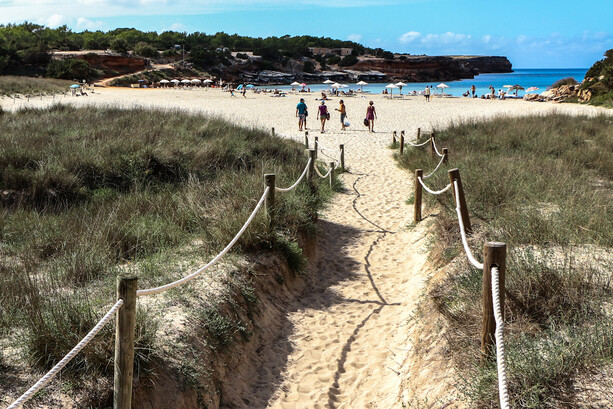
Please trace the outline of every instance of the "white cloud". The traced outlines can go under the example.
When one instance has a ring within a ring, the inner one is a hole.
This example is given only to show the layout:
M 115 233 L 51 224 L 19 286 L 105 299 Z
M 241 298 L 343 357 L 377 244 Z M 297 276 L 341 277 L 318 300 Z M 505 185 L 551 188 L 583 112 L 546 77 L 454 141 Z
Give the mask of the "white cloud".
M 411 31 L 401 35 L 398 40 L 401 43 L 406 44 L 411 43 L 413 42 L 421 37 L 421 32 Z
M 482 42 L 485 44 L 491 43 L 490 42 L 492 38 L 492 36 L 488 34 L 487 34 L 482 37 Z
M 161 30 L 160 32 L 169 31 L 181 32 L 185 32 L 187 31 L 187 27 L 184 24 L 180 23 L 175 23 Z
M 347 40 L 352 41 L 357 43 L 360 42 L 363 36 L 360 34 L 351 34 L 347 36 Z
M 45 25 L 46 25 L 51 28 L 55 28 L 67 23 L 68 22 L 66 18 L 63 15 L 59 14 L 53 14 L 44 20 Z
M 104 23 L 99 21 L 92 21 L 88 19 L 81 17 L 77 18 L 76 27 L 79 30 L 94 30 L 101 29 L 104 25 Z
M 442 34 L 429 34 L 423 37 L 420 41 L 424 44 L 439 45 L 448 45 L 453 44 L 464 43 L 471 39 L 471 35 L 462 34 L 450 32 L 447 32 Z

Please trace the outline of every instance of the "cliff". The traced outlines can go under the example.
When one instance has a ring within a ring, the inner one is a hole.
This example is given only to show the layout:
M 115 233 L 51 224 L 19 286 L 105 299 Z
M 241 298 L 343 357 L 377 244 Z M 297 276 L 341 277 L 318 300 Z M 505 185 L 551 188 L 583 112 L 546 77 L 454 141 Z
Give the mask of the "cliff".
M 410 82 L 447 81 L 470 78 L 483 73 L 495 73 L 512 72 L 512 66 L 506 57 L 494 56 L 407 56 L 402 59 L 389 60 L 380 58 L 372 58 L 362 59 L 356 64 L 349 68 L 359 71 L 377 70 L 385 73 L 392 80 L 400 80 Z

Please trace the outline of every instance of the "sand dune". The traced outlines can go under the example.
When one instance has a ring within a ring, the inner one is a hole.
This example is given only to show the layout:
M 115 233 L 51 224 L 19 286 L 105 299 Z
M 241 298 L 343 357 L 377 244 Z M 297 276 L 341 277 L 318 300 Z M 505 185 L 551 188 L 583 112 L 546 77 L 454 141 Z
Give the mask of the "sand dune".
M 350 171 L 341 176 L 346 189 L 336 196 L 319 223 L 319 259 L 309 273 L 308 287 L 304 294 L 286 307 L 287 318 L 291 325 L 280 332 L 277 340 L 259 350 L 261 364 L 250 384 L 241 389 L 252 391 L 242 398 L 245 408 L 391 408 L 400 403 L 402 377 L 407 376 L 406 352 L 412 347 L 407 324 L 426 283 L 427 233 L 423 223 L 414 229 L 408 227 L 413 217 L 411 206 L 405 203 L 413 188 L 409 173 L 397 168 L 387 147 L 393 130 L 406 130 L 408 138 L 414 136 L 418 127 L 428 130 L 463 119 L 557 111 L 562 112 L 595 114 L 604 110 L 582 106 L 527 103 L 523 101 L 493 101 L 454 99 L 435 99 L 429 104 L 419 97 L 390 101 L 380 96 L 345 98 L 349 120 L 352 124 L 347 132 L 341 132 L 337 114 L 327 125 L 328 132 L 321 134 L 315 116 L 318 94 L 305 95 L 311 114 L 308 120 L 310 137 L 318 136 L 325 147 L 335 149 L 342 142 L 346 147 L 346 163 Z M 305 136 L 297 131 L 297 120 L 294 115 L 299 95 L 282 98 L 247 93 L 247 99 L 215 90 L 180 90 L 102 89 L 87 97 L 59 98 L 75 105 L 102 104 L 125 107 L 142 106 L 213 113 L 243 124 L 276 130 L 281 135 L 303 141 Z M 361 123 L 370 98 L 375 101 L 378 117 L 375 126 L 376 133 L 369 134 Z M 3 99 L 2 106 L 10 110 L 28 103 Z M 43 106 L 53 102 L 48 99 L 31 101 L 28 106 Z M 338 157 L 336 152 L 324 151 L 326 161 Z M 337 108 L 337 98 L 327 103 L 331 109 Z

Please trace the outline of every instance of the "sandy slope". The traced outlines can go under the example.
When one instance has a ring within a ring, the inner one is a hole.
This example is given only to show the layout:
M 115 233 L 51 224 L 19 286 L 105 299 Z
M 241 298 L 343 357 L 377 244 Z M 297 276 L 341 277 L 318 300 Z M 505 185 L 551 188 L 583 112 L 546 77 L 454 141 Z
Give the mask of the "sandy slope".
M 277 340 L 259 351 L 263 365 L 256 369 L 257 375 L 247 387 L 252 392 L 241 398 L 246 408 L 382 408 L 399 407 L 400 386 L 406 353 L 411 347 L 407 324 L 427 280 L 424 267 L 427 256 L 425 227 L 407 228 L 413 217 L 411 207 L 405 203 L 413 187 L 408 172 L 397 168 L 388 149 L 392 130 L 406 130 L 408 136 L 414 135 L 418 127 L 428 130 L 460 119 L 557 111 L 594 114 L 602 111 L 591 107 L 529 103 L 521 101 L 493 101 L 450 99 L 436 99 L 427 105 L 420 97 L 390 101 L 379 96 L 345 99 L 350 120 L 353 124 L 350 131 L 341 133 L 337 114 L 326 127 L 331 131 L 320 135 L 315 126 L 316 94 L 306 96 L 311 114 L 309 121 L 311 142 L 316 134 L 326 148 L 336 148 L 340 142 L 346 145 L 346 163 L 351 171 L 341 177 L 346 186 L 320 218 L 319 260 L 310 273 L 310 282 L 303 296 L 287 306 L 287 316 L 291 325 L 281 331 Z M 234 98 L 217 90 L 162 90 L 102 89 L 87 97 L 63 98 L 66 102 L 78 104 L 108 104 L 114 106 L 151 106 L 172 109 L 176 108 L 213 113 L 244 124 L 268 128 L 275 127 L 277 133 L 303 141 L 303 135 L 298 133 L 294 113 L 298 97 L 277 98 L 249 93 L 247 100 L 238 95 Z M 361 123 L 369 98 L 374 99 L 379 118 L 376 123 L 377 133 L 368 134 Z M 4 109 L 12 109 L 26 102 L 2 99 Z M 30 106 L 47 105 L 51 100 L 30 100 Z M 328 103 L 336 109 L 338 98 Z M 336 157 L 336 153 L 323 152 Z

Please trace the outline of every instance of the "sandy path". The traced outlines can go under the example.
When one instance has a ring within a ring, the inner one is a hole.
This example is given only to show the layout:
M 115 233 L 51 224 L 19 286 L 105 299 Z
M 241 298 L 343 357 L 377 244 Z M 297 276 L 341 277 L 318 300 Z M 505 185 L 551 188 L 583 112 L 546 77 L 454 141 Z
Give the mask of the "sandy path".
M 322 135 L 315 129 L 316 95 L 305 95 L 311 114 L 309 121 L 311 141 L 316 134 L 325 147 L 334 148 L 343 142 L 346 147 L 346 163 L 351 172 L 342 176 L 345 188 L 322 215 L 319 225 L 319 260 L 309 271 L 310 282 L 303 296 L 286 306 L 288 325 L 280 330 L 276 341 L 258 350 L 261 365 L 242 399 L 246 408 L 389 408 L 396 404 L 400 389 L 401 376 L 398 372 L 404 365 L 405 353 L 410 347 L 407 324 L 425 284 L 426 236 L 423 224 L 413 229 L 407 228 L 413 217 L 411 207 L 405 203 L 412 189 L 409 173 L 397 168 L 388 149 L 392 130 L 406 130 L 408 137 L 414 135 L 418 126 L 427 131 L 462 119 L 510 115 L 516 116 L 554 111 L 591 115 L 611 111 L 569 104 L 562 105 L 530 103 L 522 101 L 490 101 L 459 99 L 437 99 L 427 104 L 419 97 L 391 101 L 377 97 L 345 99 L 351 124 L 349 132 L 340 132 L 337 114 L 328 125 L 329 132 Z M 277 98 L 249 93 L 247 100 L 214 90 L 97 89 L 95 94 L 87 97 L 59 98 L 63 102 L 79 105 L 97 104 L 128 107 L 140 106 L 213 113 L 247 125 L 269 129 L 274 126 L 278 134 L 304 141 L 303 134 L 298 133 L 294 113 L 298 97 Z M 370 98 L 375 100 L 379 118 L 376 123 L 377 133 L 369 134 L 360 123 Z M 26 105 L 25 101 L 14 101 L 4 98 L 0 103 L 7 110 Z M 46 106 L 53 100 L 31 100 L 28 106 Z M 336 99 L 328 103 L 333 108 L 338 107 Z

